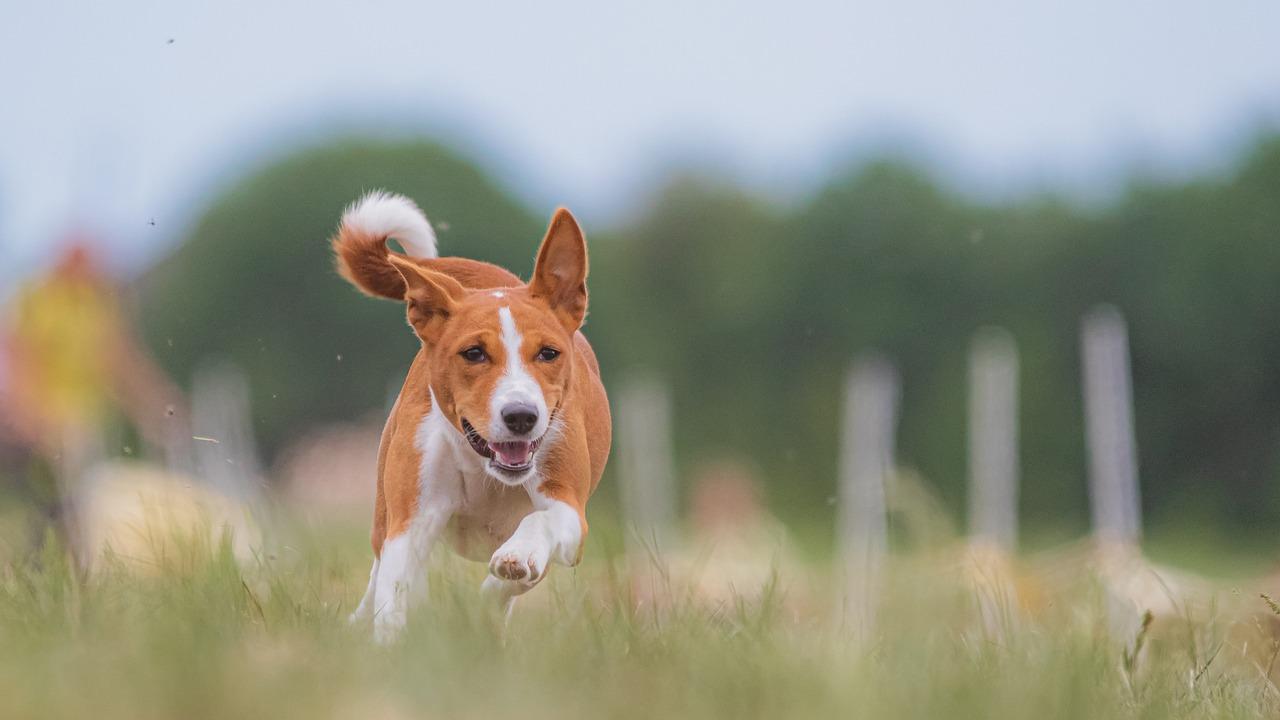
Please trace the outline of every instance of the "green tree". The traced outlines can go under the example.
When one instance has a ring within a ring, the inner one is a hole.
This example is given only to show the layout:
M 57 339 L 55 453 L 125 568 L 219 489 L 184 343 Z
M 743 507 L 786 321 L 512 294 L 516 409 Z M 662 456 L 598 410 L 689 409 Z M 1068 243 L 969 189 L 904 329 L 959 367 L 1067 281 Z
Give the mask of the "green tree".
M 391 303 L 363 298 L 334 272 L 328 243 L 343 208 L 363 193 L 381 187 L 417 199 L 437 227 L 442 254 L 464 254 L 516 268 L 528 267 L 544 226 L 467 161 L 437 145 L 423 142 L 385 143 L 351 141 L 299 154 L 260 170 L 215 198 L 184 243 L 143 279 L 142 306 L 146 336 L 175 377 L 188 379 L 198 363 L 209 357 L 229 358 L 247 371 L 253 392 L 256 430 L 270 453 L 314 423 L 350 418 L 382 406 L 415 351 L 417 342 L 406 326 L 402 310 Z

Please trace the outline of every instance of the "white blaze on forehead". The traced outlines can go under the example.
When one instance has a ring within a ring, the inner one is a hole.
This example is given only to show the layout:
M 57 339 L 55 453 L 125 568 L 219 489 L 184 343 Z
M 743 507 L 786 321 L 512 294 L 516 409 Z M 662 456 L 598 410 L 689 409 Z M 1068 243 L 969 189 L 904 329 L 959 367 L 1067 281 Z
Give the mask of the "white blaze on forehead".
M 501 291 L 493 291 L 489 294 L 493 297 L 500 299 L 505 297 L 505 293 Z
M 525 404 L 537 409 L 538 419 L 533 429 L 526 437 L 532 439 L 540 438 L 546 431 L 548 424 L 548 411 L 542 388 L 529 373 L 521 350 L 522 338 L 510 308 L 504 305 L 499 311 L 501 335 L 506 361 L 503 374 L 496 385 L 490 403 L 490 430 L 489 439 L 500 441 L 504 438 L 513 438 L 502 418 L 502 408 L 512 404 Z

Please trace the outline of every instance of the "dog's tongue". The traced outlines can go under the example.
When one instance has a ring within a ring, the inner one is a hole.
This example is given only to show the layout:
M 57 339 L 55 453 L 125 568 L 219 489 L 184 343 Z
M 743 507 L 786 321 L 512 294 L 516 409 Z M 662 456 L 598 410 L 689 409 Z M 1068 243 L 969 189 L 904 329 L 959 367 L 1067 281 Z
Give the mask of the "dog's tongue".
M 527 464 L 531 459 L 533 447 L 533 443 L 525 441 L 518 441 L 514 442 L 502 442 L 490 443 L 500 463 L 509 467 L 519 467 Z

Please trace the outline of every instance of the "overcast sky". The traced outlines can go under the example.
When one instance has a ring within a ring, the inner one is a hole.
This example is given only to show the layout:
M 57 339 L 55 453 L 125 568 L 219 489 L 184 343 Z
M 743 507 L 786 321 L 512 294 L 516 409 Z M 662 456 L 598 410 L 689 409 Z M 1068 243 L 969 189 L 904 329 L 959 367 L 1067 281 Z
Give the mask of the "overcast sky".
M 661 0 L 624 4 L 605 2 L 298 3 L 44 2 L 9 3 L 0 28 L 0 283 L 38 260 L 41 248 L 76 215 L 107 227 L 121 250 L 142 258 L 173 238 L 211 191 L 257 163 L 335 130 L 426 130 L 459 144 L 535 207 L 566 203 L 597 223 L 612 220 L 665 167 L 691 158 L 713 163 L 761 189 L 805 188 L 838 163 L 884 143 L 915 148 L 948 171 L 994 193 L 1048 185 L 1088 191 L 1130 165 L 1146 163 L 1174 172 L 1224 164 L 1248 133 L 1280 116 L 1280 2 L 940 1 L 750 3 Z

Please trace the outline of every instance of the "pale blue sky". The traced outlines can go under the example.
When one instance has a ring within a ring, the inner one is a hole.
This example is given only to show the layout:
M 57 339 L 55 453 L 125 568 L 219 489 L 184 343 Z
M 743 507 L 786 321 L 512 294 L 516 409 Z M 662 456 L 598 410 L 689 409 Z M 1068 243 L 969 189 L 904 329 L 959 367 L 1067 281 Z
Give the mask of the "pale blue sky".
M 208 194 L 249 166 L 338 130 L 428 131 L 457 142 L 538 209 L 563 202 L 597 223 L 615 220 L 665 167 L 692 157 L 715 163 L 756 188 L 785 195 L 810 186 L 834 165 L 885 142 L 914 147 L 965 184 L 999 193 L 1049 186 L 1087 194 L 1135 163 L 1177 173 L 1227 163 L 1248 131 L 1280 118 L 1280 2 L 971 2 L 771 3 L 652 1 L 640 3 L 301 3 L 47 2 L 9 3 L 0 30 L 0 75 L 5 99 L 0 126 L 0 283 L 34 262 L 73 212 L 107 228 L 117 246 L 136 262 L 174 238 Z

